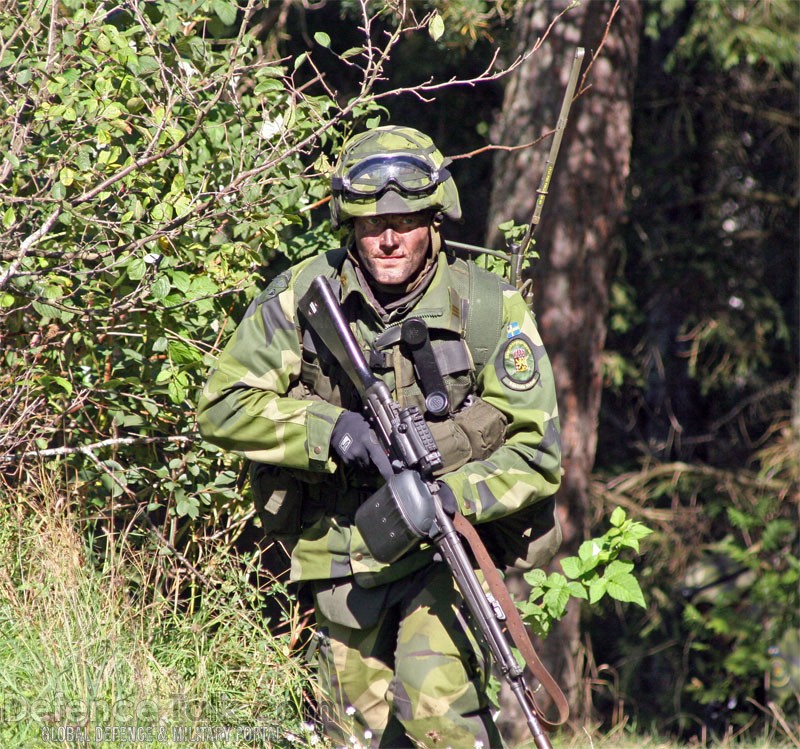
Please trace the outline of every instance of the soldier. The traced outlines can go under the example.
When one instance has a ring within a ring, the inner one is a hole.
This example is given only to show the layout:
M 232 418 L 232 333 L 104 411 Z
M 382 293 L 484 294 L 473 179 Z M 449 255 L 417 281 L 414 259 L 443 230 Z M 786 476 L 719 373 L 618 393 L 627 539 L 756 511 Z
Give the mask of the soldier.
M 552 556 L 560 541 L 552 500 L 561 480 L 559 426 L 551 367 L 531 314 L 518 292 L 498 277 L 452 255 L 439 233 L 444 219 L 460 219 L 459 195 L 444 158 L 428 136 L 408 127 L 384 126 L 356 135 L 345 146 L 332 179 L 332 224 L 352 229 L 346 247 L 309 258 L 275 277 L 249 308 L 213 369 L 198 406 L 199 427 L 205 439 L 250 459 L 254 497 L 267 535 L 285 541 L 291 550 L 291 580 L 310 589 L 315 606 L 318 670 L 325 701 L 322 712 L 326 734 L 339 742 L 350 736 L 373 747 L 503 747 L 486 694 L 489 667 L 486 654 L 468 625 L 465 607 L 448 568 L 433 545 L 422 544 L 388 566 L 373 559 L 353 522 L 355 510 L 393 472 L 363 415 L 358 395 L 339 366 L 308 329 L 295 306 L 317 275 L 331 278 L 348 322 L 374 373 L 385 381 L 400 406 L 418 405 L 436 440 L 445 465 L 437 474 L 442 504 L 450 514 L 459 511 L 486 531 L 489 542 L 505 517 L 515 521 L 520 534 L 537 525 L 535 558 L 540 562 Z M 412 315 L 426 321 L 437 367 L 421 367 L 399 335 L 401 322 Z M 432 380 L 445 385 L 446 399 L 425 402 Z M 534 508 L 534 520 L 519 522 L 524 509 Z

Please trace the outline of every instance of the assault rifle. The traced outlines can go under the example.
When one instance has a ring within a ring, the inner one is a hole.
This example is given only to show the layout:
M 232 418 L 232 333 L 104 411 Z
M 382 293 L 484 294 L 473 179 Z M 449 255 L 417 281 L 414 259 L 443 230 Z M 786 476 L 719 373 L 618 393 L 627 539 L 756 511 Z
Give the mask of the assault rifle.
M 494 660 L 518 701 L 538 749 L 553 749 L 542 724 L 551 729 L 567 720 L 568 709 L 563 694 L 538 659 L 511 598 L 477 534 L 467 520 L 457 512 L 453 519 L 443 509 L 433 472 L 441 466 L 441 457 L 429 428 L 417 407 L 401 408 L 392 398 L 388 386 L 371 372 L 346 320 L 328 280 L 320 275 L 299 302 L 299 308 L 311 327 L 346 373 L 359 393 L 367 417 L 390 458 L 395 475 L 358 508 L 355 521 L 374 558 L 387 563 L 395 561 L 423 539 L 431 540 L 442 553 L 451 570 L 476 626 L 488 646 Z M 556 703 L 561 717 L 558 723 L 548 723 L 539 709 L 503 630 L 504 625 L 510 631 L 512 638 L 536 676 Z M 489 583 L 491 595 L 484 592 L 459 534 L 464 534 Z

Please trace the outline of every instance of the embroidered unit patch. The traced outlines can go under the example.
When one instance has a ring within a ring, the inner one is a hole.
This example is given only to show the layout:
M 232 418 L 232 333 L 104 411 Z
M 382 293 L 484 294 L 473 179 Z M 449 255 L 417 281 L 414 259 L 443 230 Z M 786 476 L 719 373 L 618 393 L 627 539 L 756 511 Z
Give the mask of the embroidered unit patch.
M 526 390 L 531 388 L 538 382 L 539 374 L 531 342 L 523 334 L 509 339 L 504 349 L 502 362 L 503 372 L 501 379 L 504 385 L 515 390 Z

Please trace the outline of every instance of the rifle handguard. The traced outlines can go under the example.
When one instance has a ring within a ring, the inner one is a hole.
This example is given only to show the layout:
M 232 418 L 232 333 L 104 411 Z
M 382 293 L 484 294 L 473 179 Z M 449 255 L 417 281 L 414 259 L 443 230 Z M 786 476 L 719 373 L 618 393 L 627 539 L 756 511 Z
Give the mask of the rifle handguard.
M 435 520 L 435 509 L 434 500 L 428 487 L 416 471 L 406 470 L 391 477 L 387 483 L 367 499 L 358 509 L 355 516 L 355 524 L 373 558 L 382 563 L 392 563 L 401 557 L 429 535 Z

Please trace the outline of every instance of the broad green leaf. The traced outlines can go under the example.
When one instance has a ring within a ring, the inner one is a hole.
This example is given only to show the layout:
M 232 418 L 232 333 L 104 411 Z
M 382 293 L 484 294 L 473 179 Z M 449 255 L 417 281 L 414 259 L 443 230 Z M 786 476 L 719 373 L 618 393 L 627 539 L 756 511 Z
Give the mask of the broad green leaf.
M 183 341 L 169 341 L 169 345 L 168 349 L 170 358 L 174 363 L 183 365 L 188 364 L 193 364 L 202 360 L 202 356 L 198 350 Z
M 188 378 L 185 372 L 172 369 L 172 378 L 168 381 L 168 393 L 171 400 L 174 404 L 180 404 L 188 397 Z
M 341 59 L 348 59 L 361 53 L 365 50 L 363 46 L 354 47 L 350 48 L 341 54 Z
M 198 498 L 194 497 L 186 496 L 185 493 L 176 503 L 176 512 L 179 517 L 188 516 L 193 519 L 196 519 L 199 515 L 200 510 Z
M 574 580 L 580 577 L 585 571 L 584 566 L 579 558 L 574 556 L 572 557 L 566 557 L 560 561 L 561 566 L 564 573 L 567 577 Z
M 602 549 L 595 538 L 581 544 L 578 551 L 578 555 L 583 564 L 585 573 L 595 568 L 600 562 Z
M 116 103 L 112 102 L 105 107 L 102 112 L 101 115 L 104 119 L 111 120 L 119 119 L 122 116 L 123 112 L 122 108 Z
M 146 262 L 143 258 L 135 257 L 128 263 L 126 271 L 129 278 L 136 281 L 141 280 L 146 272 Z
M 214 486 L 230 486 L 235 484 L 238 478 L 237 475 L 230 471 L 224 471 L 215 476 L 214 481 Z
M 154 299 L 161 300 L 165 298 L 169 293 L 171 289 L 171 285 L 169 280 L 166 276 L 162 274 L 153 283 L 150 288 L 150 294 Z
M 597 603 L 605 594 L 608 583 L 606 579 L 601 577 L 594 580 L 589 587 L 589 600 L 591 604 Z
M 32 308 L 44 319 L 60 319 L 61 315 L 59 309 L 51 305 L 36 301 L 32 301 Z
M 614 560 L 607 565 L 605 572 L 605 577 L 612 578 L 617 575 L 630 573 L 633 570 L 634 566 L 633 562 L 622 560 Z
M 43 378 L 43 382 L 49 385 L 50 383 L 57 385 L 65 391 L 69 397 L 73 392 L 73 387 L 71 382 L 65 378 L 60 376 L 54 375 Z
M 267 78 L 267 79 L 260 81 L 253 90 L 254 95 L 259 96 L 270 92 L 281 91 L 285 88 L 280 80 L 273 78 Z
M 428 32 L 430 36 L 434 41 L 439 41 L 445 30 L 445 24 L 438 12 L 434 12 L 430 20 L 428 28 Z
M 570 598 L 569 590 L 565 587 L 559 587 L 546 592 L 543 599 L 543 604 L 549 614 L 554 618 L 560 618 L 565 610 Z
M 224 25 L 229 26 L 235 24 L 237 16 L 237 7 L 235 2 L 228 2 L 225 0 L 213 0 L 213 9 L 218 18 Z
M 540 568 L 536 568 L 524 574 L 524 579 L 532 586 L 542 586 L 545 582 L 547 578 L 546 572 Z
M 607 587 L 607 591 L 610 596 L 615 599 L 624 602 L 632 602 L 646 609 L 646 606 L 641 589 L 637 580 L 631 573 L 622 573 L 615 575 L 608 580 Z
M 576 581 L 572 581 L 567 585 L 567 589 L 571 596 L 584 600 L 588 598 L 588 594 L 584 585 Z
M 59 180 L 66 188 L 73 184 L 75 177 L 74 172 L 68 167 L 63 167 L 59 173 Z
M 327 33 L 323 32 L 315 32 L 314 39 L 316 43 L 323 47 L 328 48 L 330 47 L 331 41 L 330 37 Z

